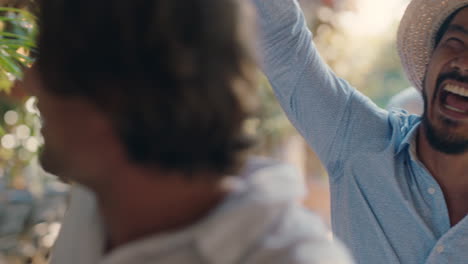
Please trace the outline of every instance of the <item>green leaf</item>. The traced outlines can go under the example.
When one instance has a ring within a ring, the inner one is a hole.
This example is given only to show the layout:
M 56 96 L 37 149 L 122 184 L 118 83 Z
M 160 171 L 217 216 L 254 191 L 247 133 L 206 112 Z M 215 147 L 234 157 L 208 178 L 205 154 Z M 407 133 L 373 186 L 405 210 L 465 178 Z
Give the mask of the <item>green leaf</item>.
M 9 46 L 18 45 L 27 48 L 35 48 L 36 46 L 34 42 L 29 40 L 27 41 L 22 40 L 4 39 L 0 39 L 0 46 L 5 45 L 5 46 Z
M 0 21 L 3 21 L 14 22 L 18 23 L 22 22 L 21 19 L 17 18 L 6 17 L 4 16 L 0 16 Z
M 8 80 L 8 78 L 5 72 L 0 69 L 0 92 L 4 91 L 8 93 L 12 85 L 12 82 Z
M 14 75 L 15 77 L 20 78 L 22 72 L 20 68 L 9 58 L 0 54 L 0 67 L 4 69 L 5 71 Z
M 3 127 L 0 125 L 0 136 L 2 136 L 6 134 L 6 133 Z
M 28 36 L 21 35 L 8 32 L 0 32 L 0 36 L 8 38 L 13 38 L 22 40 L 27 41 L 32 41 L 30 37 Z
M 17 44 L 7 44 L 9 45 L 4 45 L 3 48 L 0 44 L 0 50 L 4 50 L 4 51 L 9 53 L 7 54 L 11 54 L 14 51 L 16 51 L 16 49 L 21 48 L 28 48 L 23 45 Z
M 26 10 L 19 9 L 15 8 L 5 7 L 0 7 L 0 12 L 12 12 L 21 14 L 23 17 L 29 20 L 33 21 L 37 18 L 35 16 Z

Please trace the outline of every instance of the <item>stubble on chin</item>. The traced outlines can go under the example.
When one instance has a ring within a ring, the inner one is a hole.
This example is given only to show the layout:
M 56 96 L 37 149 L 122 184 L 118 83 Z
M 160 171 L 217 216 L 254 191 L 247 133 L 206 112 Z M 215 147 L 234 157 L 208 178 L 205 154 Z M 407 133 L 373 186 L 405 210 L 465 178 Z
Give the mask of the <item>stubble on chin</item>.
M 437 117 L 438 125 L 434 124 L 429 118 L 426 110 L 423 116 L 422 124 L 424 127 L 424 132 L 427 140 L 432 148 L 439 152 L 451 155 L 457 155 L 462 154 L 468 152 L 468 137 L 464 137 L 451 132 L 451 130 L 457 128 L 460 124 L 453 120 L 447 118 L 441 117 Z
M 429 114 L 428 98 L 425 90 L 423 90 L 422 94 L 424 102 L 424 111 L 422 117 L 422 125 L 424 129 L 425 136 L 429 143 L 432 148 L 439 152 L 451 155 L 457 155 L 462 154 L 468 152 L 468 134 L 465 137 L 457 135 L 453 132 L 450 132 L 460 126 L 460 123 L 454 120 L 441 116 L 436 116 L 432 115 L 435 122 L 430 119 Z M 431 104 L 434 105 L 436 100 L 431 100 Z

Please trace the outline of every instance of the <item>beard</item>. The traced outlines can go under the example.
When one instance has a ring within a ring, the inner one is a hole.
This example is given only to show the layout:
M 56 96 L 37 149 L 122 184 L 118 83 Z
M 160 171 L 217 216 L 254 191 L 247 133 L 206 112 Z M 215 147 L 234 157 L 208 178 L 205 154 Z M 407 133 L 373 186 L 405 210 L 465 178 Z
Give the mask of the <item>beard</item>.
M 431 122 L 427 117 L 426 113 L 422 120 L 424 127 L 425 134 L 431 147 L 438 151 L 446 154 L 455 155 L 462 154 L 468 152 L 468 139 L 458 136 L 451 134 L 447 134 L 446 130 L 438 128 L 434 125 Z M 441 122 L 449 126 L 453 125 L 454 121 L 446 119 L 442 119 Z
M 468 152 L 468 136 L 463 137 L 450 132 L 450 128 L 455 128 L 461 125 L 458 122 L 447 118 L 441 117 L 436 117 L 439 124 L 441 125 L 437 126 L 434 121 L 429 119 L 428 112 L 428 101 L 427 96 L 425 91 L 423 91 L 424 107 L 424 112 L 422 118 L 422 125 L 425 127 L 424 132 L 427 139 L 431 147 L 437 151 L 447 154 L 452 155 L 457 155 L 462 154 Z M 440 87 L 440 83 L 444 80 L 440 79 L 437 83 L 438 83 L 437 87 Z M 435 104 L 436 100 L 434 95 L 434 99 L 432 100 L 432 104 Z M 437 90 L 435 94 L 437 94 Z

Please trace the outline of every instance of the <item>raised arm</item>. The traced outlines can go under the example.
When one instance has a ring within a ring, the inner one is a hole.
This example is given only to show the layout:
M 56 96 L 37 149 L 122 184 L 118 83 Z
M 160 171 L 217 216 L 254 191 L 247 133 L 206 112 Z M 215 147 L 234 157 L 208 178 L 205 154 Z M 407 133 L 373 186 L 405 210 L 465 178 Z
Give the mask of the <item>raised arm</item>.
M 345 81 L 337 77 L 323 61 L 314 46 L 311 33 L 307 27 L 305 19 L 296 0 L 253 0 L 257 10 L 261 36 L 262 66 L 264 71 L 271 83 L 277 97 L 290 120 L 317 153 L 325 165 L 337 160 L 349 136 L 346 132 L 353 117 L 349 108 L 358 100 L 364 104 L 357 102 L 358 107 L 363 109 L 354 109 L 354 113 L 359 112 L 370 113 L 378 108 Z M 339 144 L 334 143 L 339 137 Z

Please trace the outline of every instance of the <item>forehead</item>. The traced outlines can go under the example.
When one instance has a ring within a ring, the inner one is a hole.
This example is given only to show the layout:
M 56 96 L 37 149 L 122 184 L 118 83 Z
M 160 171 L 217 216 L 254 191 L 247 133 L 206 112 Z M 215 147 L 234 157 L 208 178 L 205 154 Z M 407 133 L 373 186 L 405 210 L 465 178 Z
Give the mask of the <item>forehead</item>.
M 461 10 L 458 13 L 453 19 L 451 24 L 454 24 L 462 26 L 468 29 L 468 6 L 466 7 L 465 7 Z

